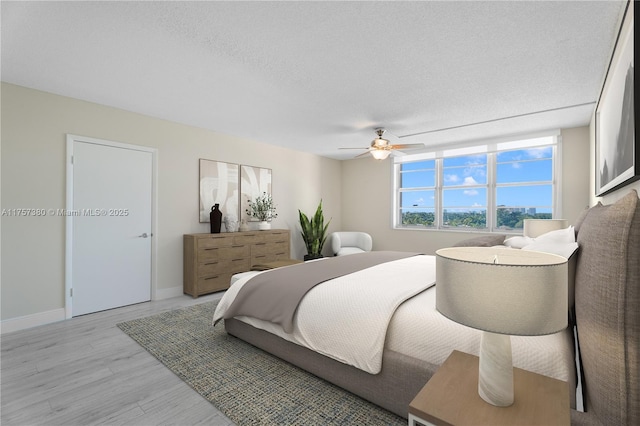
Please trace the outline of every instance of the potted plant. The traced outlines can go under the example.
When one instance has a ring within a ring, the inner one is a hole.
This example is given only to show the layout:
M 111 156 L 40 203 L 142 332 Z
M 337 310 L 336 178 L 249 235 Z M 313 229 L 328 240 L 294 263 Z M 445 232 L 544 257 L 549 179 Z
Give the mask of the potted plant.
M 304 256 L 304 261 L 323 257 L 321 253 L 327 237 L 326 232 L 331 219 L 330 219 L 325 226 L 322 208 L 322 200 L 321 200 L 313 217 L 310 220 L 304 213 L 299 210 L 299 218 L 302 231 L 301 232 L 307 251 L 307 255 Z
M 276 207 L 270 194 L 263 192 L 263 194 L 257 197 L 254 201 L 248 199 L 249 206 L 245 211 L 248 216 L 255 218 L 260 221 L 258 228 L 260 230 L 270 229 L 270 221 L 275 218 L 277 218 Z

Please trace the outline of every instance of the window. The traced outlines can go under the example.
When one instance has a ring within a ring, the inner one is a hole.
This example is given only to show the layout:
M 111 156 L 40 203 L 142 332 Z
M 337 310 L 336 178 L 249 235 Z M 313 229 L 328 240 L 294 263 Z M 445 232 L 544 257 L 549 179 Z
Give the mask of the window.
M 532 218 L 553 218 L 556 207 L 556 148 L 559 140 L 558 134 L 531 139 L 481 144 L 452 149 L 448 148 L 427 153 L 395 157 L 394 169 L 396 198 L 394 220 L 396 228 L 425 229 L 459 229 L 504 232 L 523 229 L 523 219 Z

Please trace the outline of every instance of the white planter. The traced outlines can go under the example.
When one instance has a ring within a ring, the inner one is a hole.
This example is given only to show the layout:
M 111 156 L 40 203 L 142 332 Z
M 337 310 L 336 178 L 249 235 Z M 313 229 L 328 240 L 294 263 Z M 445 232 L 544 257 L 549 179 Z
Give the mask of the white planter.
M 260 221 L 258 225 L 258 230 L 270 230 L 271 228 L 271 223 L 266 221 Z

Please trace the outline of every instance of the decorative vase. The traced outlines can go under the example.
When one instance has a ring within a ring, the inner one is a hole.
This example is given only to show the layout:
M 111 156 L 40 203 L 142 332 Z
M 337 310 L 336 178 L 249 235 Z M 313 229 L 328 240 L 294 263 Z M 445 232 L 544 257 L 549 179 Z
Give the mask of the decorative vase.
M 271 229 L 271 223 L 267 221 L 261 221 L 260 223 L 259 221 L 258 228 L 260 230 L 267 230 Z
M 239 227 L 239 231 L 244 232 L 248 231 L 250 230 L 249 226 L 245 220 L 246 219 L 242 219 Z
M 228 214 L 230 215 L 225 216 L 223 221 L 225 226 L 226 232 L 236 232 L 238 227 L 238 222 L 236 216 L 232 214 Z
M 222 217 L 222 213 L 219 209 L 219 204 L 216 203 L 211 209 L 210 216 L 211 233 L 220 233 L 221 229 Z

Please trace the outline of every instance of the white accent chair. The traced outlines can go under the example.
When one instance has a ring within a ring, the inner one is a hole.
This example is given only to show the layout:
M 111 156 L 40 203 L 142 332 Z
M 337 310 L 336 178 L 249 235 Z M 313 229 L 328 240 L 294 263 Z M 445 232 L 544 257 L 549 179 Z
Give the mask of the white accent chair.
M 367 252 L 372 250 L 372 239 L 369 234 L 362 232 L 335 232 L 330 235 L 332 252 L 333 252 L 335 256 L 339 256 L 357 253 Z

